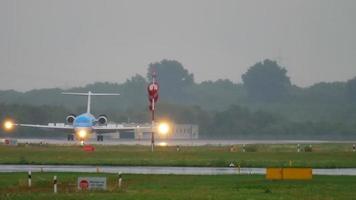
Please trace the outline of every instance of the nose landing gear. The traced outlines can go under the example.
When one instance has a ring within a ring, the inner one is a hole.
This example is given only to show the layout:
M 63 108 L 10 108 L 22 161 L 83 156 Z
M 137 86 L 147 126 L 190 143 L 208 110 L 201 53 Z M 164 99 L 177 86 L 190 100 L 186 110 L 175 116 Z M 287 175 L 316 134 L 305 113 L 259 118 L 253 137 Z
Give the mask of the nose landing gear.
M 68 136 L 67 134 L 67 141 L 73 141 L 74 139 L 74 135 L 73 134 L 69 134 Z
M 103 141 L 103 135 L 97 135 L 97 141 Z

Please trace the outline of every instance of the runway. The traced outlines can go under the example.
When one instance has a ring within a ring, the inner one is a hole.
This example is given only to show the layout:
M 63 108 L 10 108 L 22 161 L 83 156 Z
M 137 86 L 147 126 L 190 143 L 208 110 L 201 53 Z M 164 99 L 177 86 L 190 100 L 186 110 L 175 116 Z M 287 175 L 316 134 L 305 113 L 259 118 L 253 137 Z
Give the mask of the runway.
M 251 174 L 256 174 L 263 175 L 267 172 L 265 168 L 241 168 L 239 169 L 235 167 L 182 167 L 148 166 L 101 166 L 79 165 L 0 165 L 0 172 L 26 172 L 30 171 L 35 172 L 75 172 L 98 173 L 96 172 L 105 173 L 118 173 L 120 172 L 126 174 L 163 174 L 186 175 L 222 175 Z M 347 168 L 343 169 L 313 169 L 313 175 L 337 175 L 356 176 L 356 168 Z
M 346 140 L 339 140 L 341 141 L 333 140 L 208 140 L 200 139 L 194 140 L 196 139 L 190 140 L 161 140 L 156 140 L 155 144 L 158 146 L 174 146 L 178 145 L 185 146 L 193 146 L 214 145 L 218 146 L 220 145 L 225 146 L 229 145 L 250 144 L 310 144 L 331 143 L 356 143 L 356 141 Z M 120 139 L 107 139 L 101 142 L 92 139 L 86 142 L 87 144 L 106 145 L 151 145 L 149 140 Z M 24 139 L 20 138 L 22 139 L 17 139 L 18 143 L 32 143 L 37 144 L 41 143 L 45 144 L 66 145 L 72 145 L 79 144 L 79 141 L 68 141 L 64 139 L 63 140 L 59 139 L 48 139 L 44 138 L 40 139 Z

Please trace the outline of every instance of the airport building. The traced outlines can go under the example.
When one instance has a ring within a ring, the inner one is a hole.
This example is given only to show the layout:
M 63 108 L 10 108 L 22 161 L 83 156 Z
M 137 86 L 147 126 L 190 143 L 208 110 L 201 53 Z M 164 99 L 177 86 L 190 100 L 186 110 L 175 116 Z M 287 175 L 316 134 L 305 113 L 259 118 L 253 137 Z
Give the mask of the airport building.
M 155 136 L 158 139 L 199 139 L 199 126 L 195 124 L 172 124 L 171 123 L 169 133 L 164 135 L 156 133 Z M 115 139 L 128 139 L 147 140 L 151 139 L 151 134 L 150 130 L 146 130 L 138 129 L 135 131 L 121 131 L 117 133 L 107 134 L 104 135 Z
M 175 124 L 177 125 L 173 125 L 171 132 L 168 136 L 171 139 L 198 139 L 199 137 L 199 126 L 195 124 Z

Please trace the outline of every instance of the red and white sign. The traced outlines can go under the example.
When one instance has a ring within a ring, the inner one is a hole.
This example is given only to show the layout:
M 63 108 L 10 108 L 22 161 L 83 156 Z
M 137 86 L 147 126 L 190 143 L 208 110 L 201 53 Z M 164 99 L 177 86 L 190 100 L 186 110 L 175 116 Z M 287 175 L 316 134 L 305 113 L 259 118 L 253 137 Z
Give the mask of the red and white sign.
M 106 190 L 107 188 L 107 181 L 106 177 L 78 177 L 78 182 L 77 188 L 80 190 Z
M 85 145 L 85 147 L 84 145 L 82 149 L 87 152 L 91 152 L 95 151 L 95 147 L 91 145 Z
M 157 83 L 153 82 L 150 85 L 149 83 L 147 90 L 148 90 L 149 100 L 151 103 L 154 100 L 156 103 L 158 99 L 158 93 L 159 87 Z
M 80 189 L 85 190 L 87 190 L 89 188 L 89 184 L 88 180 L 81 180 L 79 183 L 79 185 Z
M 15 139 L 4 139 L 3 142 L 5 145 L 17 146 L 18 144 L 17 140 Z

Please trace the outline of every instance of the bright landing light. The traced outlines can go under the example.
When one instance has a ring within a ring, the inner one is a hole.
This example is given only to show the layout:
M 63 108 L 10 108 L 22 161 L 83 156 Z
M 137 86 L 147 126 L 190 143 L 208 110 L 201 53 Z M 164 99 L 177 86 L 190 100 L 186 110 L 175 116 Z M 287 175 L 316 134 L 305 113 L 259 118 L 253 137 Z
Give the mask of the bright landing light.
M 158 132 L 163 135 L 164 135 L 168 134 L 169 130 L 169 125 L 166 123 L 160 123 L 158 127 Z
M 82 139 L 84 139 L 87 135 L 87 131 L 83 129 L 78 132 L 78 136 Z
M 5 130 L 9 130 L 13 129 L 14 124 L 13 123 L 13 122 L 9 120 L 4 122 L 4 126 Z

